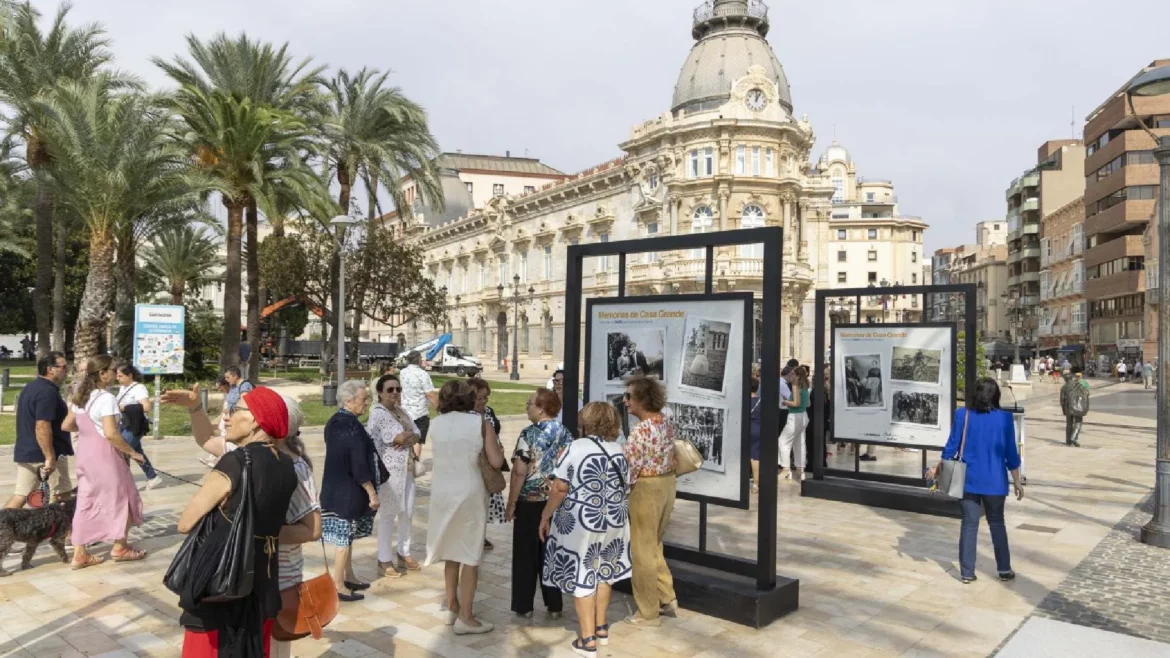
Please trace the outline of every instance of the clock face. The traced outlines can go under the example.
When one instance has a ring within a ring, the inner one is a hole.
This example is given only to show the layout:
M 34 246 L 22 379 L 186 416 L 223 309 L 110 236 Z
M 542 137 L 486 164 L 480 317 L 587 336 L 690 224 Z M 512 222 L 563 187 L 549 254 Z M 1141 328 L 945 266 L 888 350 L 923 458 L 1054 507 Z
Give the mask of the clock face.
M 761 89 L 751 89 L 746 95 L 745 101 L 747 108 L 755 112 L 759 112 L 765 108 L 768 100 L 766 95 Z

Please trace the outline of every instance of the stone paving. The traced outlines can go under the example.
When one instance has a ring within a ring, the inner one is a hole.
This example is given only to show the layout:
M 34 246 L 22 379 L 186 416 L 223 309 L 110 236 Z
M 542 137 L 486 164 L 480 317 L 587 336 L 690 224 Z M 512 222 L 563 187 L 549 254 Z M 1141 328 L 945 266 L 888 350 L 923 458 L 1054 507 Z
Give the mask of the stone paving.
M 1098 546 L 1149 492 L 1153 481 L 1153 432 L 1147 427 L 1119 432 L 1108 429 L 1112 423 L 1140 426 L 1139 420 L 1099 413 L 1086 428 L 1080 451 L 1064 447 L 1058 408 L 1042 395 L 1029 404 L 1028 497 L 1007 507 L 1016 582 L 997 582 L 986 529 L 980 537 L 978 581 L 966 587 L 957 581 L 958 521 L 802 498 L 795 483 L 780 483 L 778 571 L 801 580 L 801 609 L 760 631 L 685 611 L 656 630 L 617 624 L 601 656 L 678 656 L 688 658 L 722 656 L 963 656 L 987 656 L 1032 614 L 1053 615 L 1050 593 L 1078 604 L 1107 608 L 1112 619 L 1125 610 L 1108 599 L 1088 599 L 1071 584 L 1093 576 L 1093 555 L 1109 561 L 1114 553 Z M 31 569 L 0 580 L 0 656 L 179 656 L 182 636 L 175 597 L 161 585 L 161 577 L 179 544 L 174 521 L 195 488 L 174 482 L 143 494 L 150 519 L 131 538 L 151 553 L 146 561 L 71 571 L 42 547 Z M 378 580 L 362 603 L 346 604 L 322 641 L 302 640 L 294 645 L 295 656 L 567 656 L 575 627 L 572 613 L 553 623 L 538 612 L 533 621 L 517 619 L 509 612 L 511 528 L 500 525 L 488 529 L 496 548 L 485 556 L 477 599 L 479 617 L 497 625 L 497 631 L 483 636 L 455 637 L 438 616 L 442 595 L 442 571 L 436 566 L 395 581 Z M 709 549 L 751 557 L 755 548 L 755 504 L 752 511 L 711 509 Z M 169 439 L 148 444 L 149 457 L 162 469 L 188 478 L 204 473 L 192 440 Z M 681 543 L 696 544 L 698 505 L 680 501 L 668 537 Z M 430 476 L 420 481 L 413 552 L 420 560 L 424 551 Z M 911 469 L 920 465 L 920 454 L 881 448 L 877 467 Z M 363 578 L 375 577 L 375 541 L 359 541 L 354 565 Z M 629 613 L 630 598 L 615 593 L 610 612 L 613 621 Z M 320 555 L 307 546 L 307 575 L 321 573 Z M 314 458 L 321 464 L 320 431 L 306 435 Z M 0 490 L 12 486 L 13 470 L 0 468 Z M 514 437 L 523 423 L 507 419 L 503 436 Z M 1127 393 L 1123 384 L 1095 393 L 1098 397 Z M 1119 571 L 1126 581 L 1153 576 Z M 19 556 L 5 556 L 5 567 L 16 568 Z M 0 449 L 0 460 L 11 460 L 11 448 Z

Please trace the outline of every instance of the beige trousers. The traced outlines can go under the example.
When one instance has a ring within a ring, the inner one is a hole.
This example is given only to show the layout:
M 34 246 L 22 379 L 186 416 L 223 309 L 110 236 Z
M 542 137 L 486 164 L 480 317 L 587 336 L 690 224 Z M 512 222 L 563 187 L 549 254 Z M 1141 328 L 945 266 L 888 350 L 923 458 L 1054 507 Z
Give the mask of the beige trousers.
M 675 501 L 676 476 L 672 473 L 667 475 L 652 477 L 639 477 L 630 496 L 629 511 L 632 569 L 632 590 L 641 617 L 648 620 L 658 619 L 661 605 L 674 601 L 676 597 L 672 577 L 663 554 L 663 537 L 671 517 Z

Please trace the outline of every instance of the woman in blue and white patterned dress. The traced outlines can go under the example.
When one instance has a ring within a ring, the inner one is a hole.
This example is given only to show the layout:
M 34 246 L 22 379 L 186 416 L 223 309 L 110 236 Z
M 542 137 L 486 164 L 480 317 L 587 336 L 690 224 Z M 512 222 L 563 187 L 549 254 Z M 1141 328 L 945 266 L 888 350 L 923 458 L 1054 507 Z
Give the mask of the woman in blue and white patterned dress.
M 629 468 L 622 448 L 616 441 L 621 429 L 621 418 L 611 403 L 593 402 L 583 408 L 580 415 L 581 432 L 586 438 L 575 440 L 559 455 L 553 475 L 554 479 L 541 520 L 540 532 L 542 540 L 547 538 L 546 556 L 542 578 L 544 584 L 573 595 L 581 634 L 572 644 L 573 652 L 583 656 L 597 656 L 597 645 L 608 645 L 609 629 L 606 615 L 613 583 L 628 578 L 632 571 L 628 527 Z

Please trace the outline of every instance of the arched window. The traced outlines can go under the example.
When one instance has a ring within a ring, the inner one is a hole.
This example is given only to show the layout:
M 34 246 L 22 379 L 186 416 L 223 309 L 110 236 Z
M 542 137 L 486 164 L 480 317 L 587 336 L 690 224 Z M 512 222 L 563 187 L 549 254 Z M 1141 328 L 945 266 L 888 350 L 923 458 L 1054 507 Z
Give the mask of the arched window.
M 714 215 L 712 209 L 708 206 L 697 206 L 692 212 L 691 231 L 692 234 L 711 232 L 714 227 L 713 217 Z M 696 249 L 692 251 L 692 258 L 701 258 L 705 257 L 705 249 Z
M 553 353 L 554 344 L 553 337 L 553 322 L 551 312 L 546 311 L 543 317 L 543 352 L 547 354 Z
M 757 228 L 766 226 L 766 213 L 759 205 L 753 204 L 749 204 L 744 206 L 741 214 L 740 227 L 744 229 Z M 739 256 L 742 258 L 763 258 L 763 244 L 750 244 L 748 245 L 741 245 L 738 249 Z

